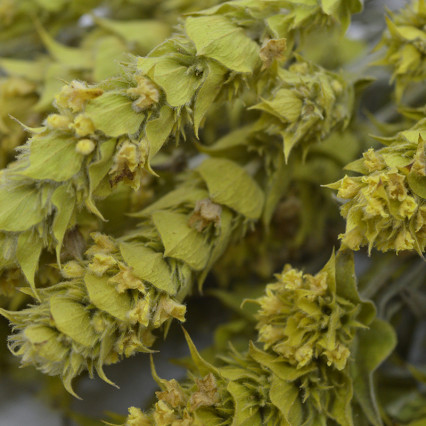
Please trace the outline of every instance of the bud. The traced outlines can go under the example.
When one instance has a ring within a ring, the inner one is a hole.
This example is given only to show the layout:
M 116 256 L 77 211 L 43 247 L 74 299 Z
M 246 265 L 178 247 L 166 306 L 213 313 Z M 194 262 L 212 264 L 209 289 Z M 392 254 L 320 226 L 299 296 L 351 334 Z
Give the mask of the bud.
M 79 140 L 76 146 L 76 151 L 80 154 L 84 155 L 88 155 L 92 153 L 94 150 L 96 145 L 95 144 L 91 139 L 83 139 Z
M 78 114 L 71 125 L 70 123 L 70 128 L 74 129 L 75 132 L 77 136 L 82 137 L 87 136 L 94 133 L 96 129 L 92 121 L 87 117 L 83 114 L 79 114 L 79 116 Z
M 148 108 L 157 103 L 158 103 L 160 95 L 159 91 L 151 81 L 147 78 L 142 75 L 138 74 L 134 77 L 138 86 L 127 89 L 127 94 L 134 99 L 137 98 L 132 104 L 133 109 L 137 112 L 140 112 Z
M 103 91 L 101 88 L 88 87 L 85 83 L 75 80 L 68 85 L 63 87 L 60 93 L 55 97 L 58 107 L 71 110 L 73 113 L 82 111 L 88 100 L 94 99 L 102 95 Z
M 73 121 L 68 117 L 64 115 L 58 114 L 51 114 L 46 118 L 46 123 L 49 128 L 60 130 L 68 130 L 70 125 Z

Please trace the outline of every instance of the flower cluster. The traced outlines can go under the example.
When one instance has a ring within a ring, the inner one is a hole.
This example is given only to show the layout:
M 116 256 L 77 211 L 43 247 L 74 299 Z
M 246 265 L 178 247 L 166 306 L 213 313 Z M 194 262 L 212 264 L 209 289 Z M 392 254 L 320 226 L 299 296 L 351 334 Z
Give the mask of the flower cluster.
M 154 368 L 153 375 L 162 391 L 156 392 L 157 402 L 146 412 L 134 407 L 129 408 L 126 426 L 149 425 L 215 425 L 248 424 L 257 426 L 266 425 L 289 424 L 293 425 L 335 422 L 344 425 L 356 424 L 355 417 L 362 413 L 351 412 L 356 403 L 353 393 L 357 372 L 357 359 L 365 348 L 359 339 L 361 333 L 368 338 L 375 337 L 376 343 L 386 349 L 377 358 L 381 363 L 395 344 L 391 328 L 386 324 L 374 319 L 375 314 L 372 304 L 361 300 L 358 295 L 353 273 L 353 259 L 349 252 L 341 251 L 333 256 L 321 271 L 314 276 L 286 267 L 282 274 L 277 275 L 277 282 L 266 287 L 265 295 L 256 300 L 261 308 L 256 316 L 260 342 L 264 342 L 264 350 L 260 349 L 250 341 L 247 352 L 239 352 L 232 347 L 212 364 L 201 357 L 189 337 L 185 332 L 192 359 L 189 380 L 181 384 L 174 380 L 167 381 L 159 378 Z
M 291 151 L 295 146 L 300 145 L 305 153 L 312 143 L 324 140 L 334 129 L 343 130 L 348 124 L 352 113 L 353 103 L 353 88 L 338 74 L 328 72 L 322 68 L 309 63 L 299 58 L 299 61 L 293 64 L 287 69 L 279 69 L 275 88 L 262 102 L 252 107 L 264 112 L 257 125 L 268 133 L 281 136 L 283 140 L 284 152 L 287 161 Z
M 393 69 L 392 80 L 396 80 L 396 99 L 400 101 L 407 87 L 412 83 L 418 82 L 423 83 L 426 77 L 426 33 L 425 29 L 426 21 L 426 6 L 423 0 L 413 0 L 407 4 L 406 8 L 397 13 L 391 15 L 387 21 L 388 27 L 388 32 L 384 34 L 382 39 L 377 48 L 386 46 L 386 53 L 384 58 L 378 62 L 378 64 L 389 65 Z
M 328 366 L 333 366 L 341 371 L 344 367 L 350 354 L 348 347 L 358 326 L 356 319 L 358 313 L 355 305 L 337 296 L 333 291 L 335 278 L 328 273 L 327 268 L 315 275 L 305 274 L 287 265 L 282 273 L 277 276 L 278 283 L 270 284 L 266 287 L 266 295 L 259 300 L 260 310 L 258 316 L 259 341 L 263 343 L 265 349 L 270 348 L 290 363 L 300 368 L 310 364 L 315 360 L 324 359 Z
M 71 260 L 63 265 L 62 274 L 67 279 L 38 292 L 39 303 L 17 312 L 1 311 L 14 325 L 16 333 L 10 337 L 11 347 L 15 354 L 21 357 L 23 365 L 31 364 L 52 375 L 60 375 L 70 393 L 72 379 L 86 369 L 92 374 L 94 369 L 107 381 L 102 369 L 104 365 L 132 355 L 138 351 L 147 351 L 155 339 L 151 332 L 173 318 L 184 321 L 186 309 L 181 302 L 192 290 L 196 281 L 201 284 L 212 265 L 241 230 L 244 224 L 259 218 L 263 203 L 263 194 L 255 181 L 238 165 L 228 160 L 211 158 L 206 160 L 174 190 L 136 214 L 140 220 L 140 228 L 115 239 L 100 233 L 91 234 L 95 243 L 86 251 L 86 261 Z M 217 179 L 215 171 L 225 167 L 234 179 L 234 193 L 229 196 L 224 189 L 223 182 Z M 213 220 L 221 225 L 200 227 L 194 219 L 199 213 L 204 221 Z M 200 206 L 208 204 L 215 210 L 217 216 L 209 217 L 204 208 L 200 213 Z M 244 194 L 252 194 L 253 205 L 245 203 Z M 170 225 L 174 232 L 168 232 Z
M 394 138 L 385 138 L 379 139 L 387 146 L 378 150 L 370 149 L 363 154 L 363 158 L 348 165 L 346 169 L 360 172 L 364 176 L 354 177 L 346 176 L 339 181 L 327 186 L 338 190 L 337 196 L 345 201 L 341 209 L 342 216 L 346 218 L 346 232 L 341 237 L 343 244 L 354 250 L 358 250 L 361 246 L 368 245 L 369 251 L 374 247 L 381 251 L 395 250 L 396 252 L 404 250 L 415 250 L 420 254 L 425 251 L 426 241 L 426 215 L 425 190 L 426 174 L 425 151 L 425 124 L 424 119 L 411 129 L 398 133 Z

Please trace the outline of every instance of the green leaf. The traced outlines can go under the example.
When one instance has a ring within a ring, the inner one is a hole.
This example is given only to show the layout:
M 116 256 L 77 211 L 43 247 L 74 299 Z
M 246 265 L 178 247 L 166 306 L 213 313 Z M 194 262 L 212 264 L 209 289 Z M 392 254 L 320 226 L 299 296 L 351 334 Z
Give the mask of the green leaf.
M 346 299 L 351 301 L 356 304 L 360 302 L 359 294 L 358 294 L 355 271 L 354 259 L 354 255 L 352 251 L 343 249 L 340 249 L 335 257 L 335 263 L 334 265 L 337 285 L 336 289 L 336 293 Z
M 407 176 L 407 180 L 411 190 L 418 196 L 424 199 L 426 199 L 426 176 L 423 176 L 413 172 L 410 172 Z
M 294 90 L 286 89 L 280 89 L 274 96 L 272 100 L 265 100 L 259 104 L 252 107 L 252 109 L 256 109 L 264 111 L 269 113 L 281 120 L 289 122 L 295 122 L 300 116 L 302 110 L 303 102 L 295 93 Z
M 56 96 L 60 91 L 64 85 L 64 81 L 71 81 L 76 78 L 78 78 L 78 73 L 72 71 L 67 66 L 60 63 L 50 63 L 44 72 L 44 84 L 38 86 L 41 90 L 40 97 L 34 108 L 35 111 L 44 113 L 52 108 L 52 104 Z
M 312 371 L 317 367 L 314 366 L 310 366 L 299 368 L 294 367 L 289 364 L 285 362 L 279 361 L 276 356 L 263 351 L 255 346 L 252 342 L 250 342 L 249 355 L 257 362 L 261 365 L 269 369 L 278 377 L 283 380 L 292 382 L 296 380 L 306 374 Z
M 148 65 L 149 72 L 145 71 L 152 80 L 164 90 L 168 104 L 173 107 L 179 107 L 189 103 L 192 99 L 197 89 L 202 82 L 202 78 L 193 73 L 189 72 L 189 68 L 185 65 L 181 64 L 178 60 L 166 57 L 160 58 L 139 58 L 138 66 L 143 72 Z M 154 66 L 149 66 L 151 65 L 154 59 Z
M 148 161 L 150 162 L 155 155 L 161 148 L 168 138 L 172 130 L 175 123 L 173 115 L 173 110 L 169 106 L 165 105 L 161 107 L 158 117 L 148 122 L 145 127 L 145 131 L 146 137 L 149 142 L 149 148 Z
M 133 217 L 147 217 L 157 210 L 164 210 L 178 207 L 184 204 L 189 204 L 195 206 L 196 202 L 203 199 L 207 198 L 209 194 L 206 190 L 202 189 L 194 188 L 183 185 L 171 191 L 162 197 L 157 201 L 151 204 L 141 211 L 130 215 Z
M 408 166 L 411 162 L 412 164 L 412 156 L 408 156 L 404 153 L 394 152 L 390 152 L 386 153 L 385 149 L 381 150 L 381 154 L 387 166 L 392 168 L 395 167 L 402 168 Z
M 277 206 L 280 200 L 289 187 L 291 178 L 290 173 L 290 167 L 284 163 L 282 156 L 280 156 L 278 165 L 269 179 L 267 187 L 265 192 L 265 205 L 262 217 L 265 226 L 269 226 L 271 220 Z
M 365 165 L 364 162 L 364 158 L 360 158 L 351 162 L 344 167 L 344 171 L 345 170 L 356 172 L 365 175 L 369 173 L 368 169 Z
M 109 37 L 104 37 L 99 40 L 96 45 L 94 61 L 93 76 L 95 82 L 101 82 L 101 81 L 119 74 L 121 69 L 120 66 L 120 58 L 124 57 L 124 53 L 126 49 L 125 44 L 113 36 Z
M 54 59 L 58 62 L 71 68 L 78 69 L 89 69 L 93 67 L 93 62 L 91 54 L 87 51 L 83 49 L 76 48 L 63 45 L 54 40 L 39 24 L 37 28 L 42 39 L 47 49 Z
M 53 234 L 57 241 L 56 250 L 56 254 L 58 265 L 61 266 L 60 256 L 63 240 L 65 233 L 69 227 L 69 224 L 75 208 L 75 193 L 66 186 L 61 185 L 53 192 L 51 200 L 52 204 L 56 207 L 56 211 L 54 221 L 52 227 Z
M 215 142 L 214 144 L 205 146 L 205 145 L 198 144 L 198 148 L 202 153 L 207 153 L 214 156 L 228 156 L 230 152 L 236 148 L 243 147 L 246 151 L 249 138 L 253 133 L 253 125 L 249 125 L 237 129 L 230 132 L 225 135 Z
M 195 346 L 192 340 L 186 330 L 182 327 L 185 339 L 189 348 L 192 360 L 201 376 L 204 376 L 212 372 L 216 377 L 220 377 L 219 371 L 211 364 L 202 358 Z
M 220 231 L 219 236 L 216 237 L 214 241 L 214 246 L 207 264 L 202 272 L 198 278 L 198 285 L 201 292 L 203 283 L 208 274 L 210 270 L 216 262 L 225 251 L 228 246 L 230 240 L 232 235 L 232 228 L 233 216 L 232 212 L 228 209 L 223 207 L 220 220 Z
M 196 47 L 198 55 L 203 55 L 216 60 L 231 70 L 244 73 L 251 73 L 259 62 L 259 47 L 254 41 L 247 37 L 243 29 L 235 25 L 224 16 L 216 15 L 211 16 L 195 17 L 188 17 L 185 22 L 185 29 L 189 37 L 194 43 Z
M 353 252 L 351 250 L 347 250 L 340 248 L 335 257 L 336 294 L 350 301 L 356 305 L 361 304 L 361 310 L 357 320 L 366 325 L 371 323 L 375 317 L 376 313 L 376 309 L 374 303 L 367 301 L 361 301 L 358 291 L 357 281 L 355 273 L 354 256 Z
M 302 405 L 299 398 L 299 390 L 297 386 L 282 379 L 274 375 L 272 377 L 271 386 L 269 394 L 271 402 L 278 408 L 286 420 L 290 425 L 299 425 L 303 424 L 303 418 Z
M 96 215 L 103 220 L 105 220 L 103 216 L 96 206 L 93 200 L 93 194 L 99 186 L 102 181 L 107 175 L 113 163 L 113 155 L 115 151 L 116 141 L 115 139 L 111 139 L 102 143 L 98 150 L 98 159 L 90 164 L 88 168 L 89 182 L 89 195 L 86 201 L 86 205 L 89 211 Z
M 352 380 L 347 374 L 343 374 L 339 379 L 339 386 L 334 386 L 333 391 L 334 400 L 330 408 L 330 416 L 335 420 L 337 424 L 342 425 L 353 426 L 353 417 L 351 403 L 353 396 L 353 391 Z
M 42 209 L 39 190 L 35 187 L 23 186 L 12 188 L 4 187 L 0 188 L 0 204 L 2 207 L 0 211 L 0 230 L 14 232 L 24 231 L 28 229 L 42 221 L 44 217 L 44 213 Z
M 152 214 L 153 221 L 159 233 L 165 249 L 164 256 L 175 258 L 183 261 L 189 265 L 193 270 L 202 270 L 206 265 L 210 256 L 210 248 L 203 235 L 188 225 L 188 215 L 166 211 L 157 211 Z
M 37 180 L 52 180 L 58 182 L 69 180 L 80 171 L 84 156 L 80 154 L 76 150 L 76 140 L 68 136 L 59 134 L 55 131 L 47 134 L 37 135 L 32 138 L 29 143 L 29 157 L 28 155 L 29 166 L 19 173 L 25 176 Z
M 124 20 L 124 21 L 101 18 L 96 18 L 95 21 L 99 26 L 108 30 L 119 36 L 128 43 L 136 43 L 139 49 L 139 54 L 144 55 L 148 53 L 152 49 L 164 41 L 170 34 L 170 26 L 167 24 L 158 20 Z
M 194 108 L 194 128 L 197 138 L 198 136 L 198 131 L 202 121 L 221 89 L 222 88 L 227 70 L 219 64 L 210 60 L 207 64 L 208 70 L 208 74 L 196 96 Z
M 28 79 L 32 81 L 39 81 L 43 79 L 45 72 L 45 65 L 42 61 L 38 62 L 31 60 L 26 60 L 7 58 L 0 58 L 0 66 L 7 74 L 15 76 L 19 76 Z
M 221 377 L 227 380 L 232 381 L 236 381 L 245 379 L 249 379 L 257 381 L 258 377 L 255 373 L 246 368 L 241 367 L 229 366 L 223 366 L 219 370 Z
M 36 296 L 38 298 L 34 279 L 35 273 L 38 268 L 39 259 L 43 246 L 43 241 L 36 233 L 31 230 L 29 230 L 19 235 L 17 243 L 16 256 L 18 262 L 31 288 Z
M 136 133 L 145 117 L 144 114 L 135 112 L 132 107 L 132 100 L 125 96 L 115 93 L 107 92 L 102 95 L 89 101 L 85 110 L 85 116 L 91 119 L 94 124 L 96 129 L 101 131 L 106 135 L 112 137 L 116 137 L 127 134 L 131 135 Z
M 91 273 L 87 273 L 84 278 L 84 280 L 89 296 L 90 301 L 99 309 L 124 322 L 128 321 L 127 315 L 131 309 L 131 300 L 128 293 L 118 293 L 116 290 L 114 285 L 108 282 L 109 277 L 105 276 L 99 277 Z
M 194 424 L 199 424 L 205 426 L 217 426 L 223 423 L 223 418 L 211 411 L 207 408 L 200 407 L 193 413 L 194 419 Z
M 355 396 L 363 411 L 372 425 L 379 426 L 382 424 L 381 417 L 377 406 L 373 383 L 373 373 L 377 368 L 389 355 L 393 350 L 396 344 L 396 336 L 392 327 L 387 323 L 381 320 L 376 319 L 370 325 L 368 330 L 359 330 L 357 334 L 357 339 L 354 354 L 355 361 L 351 365 L 351 374 L 353 382 Z
M 225 205 L 250 219 L 258 219 L 262 212 L 264 201 L 264 196 L 262 190 L 246 171 L 234 162 L 226 159 L 221 159 L 209 158 L 202 163 L 197 169 L 200 174 L 207 185 L 211 200 L 217 203 Z
M 232 426 L 260 426 L 263 424 L 259 409 L 254 400 L 253 399 L 253 391 L 241 384 L 236 382 L 229 382 L 227 389 L 234 401 L 235 407 Z
M 81 304 L 75 301 L 60 295 L 54 295 L 49 298 L 50 307 L 50 311 L 56 327 L 58 330 L 68 336 L 76 342 L 88 348 L 94 348 L 98 339 L 98 337 L 92 325 L 89 311 Z
M 140 243 L 123 243 L 120 244 L 120 250 L 124 260 L 127 264 L 133 268 L 135 275 L 141 279 L 150 283 L 158 289 L 172 295 L 176 294 L 178 290 L 177 285 L 177 280 L 173 279 L 169 266 L 163 258 L 163 254 L 156 252 Z
M 33 345 L 37 347 L 37 352 L 39 356 L 52 362 L 63 362 L 63 360 L 66 356 L 68 351 L 58 340 L 58 333 L 51 328 L 41 325 L 31 325 L 26 327 L 24 333 L 26 337 Z

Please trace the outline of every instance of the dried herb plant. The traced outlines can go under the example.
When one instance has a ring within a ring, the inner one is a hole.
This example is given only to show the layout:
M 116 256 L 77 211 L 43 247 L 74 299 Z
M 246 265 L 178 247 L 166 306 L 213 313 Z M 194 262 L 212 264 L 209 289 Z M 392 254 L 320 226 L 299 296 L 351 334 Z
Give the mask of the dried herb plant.
M 345 37 L 352 15 L 362 11 L 362 0 L 263 0 L 133 1 L 0 1 L 0 204 L 0 312 L 13 328 L 7 345 L 23 366 L 33 366 L 45 374 L 59 377 L 69 394 L 84 397 L 72 381 L 86 372 L 114 385 L 103 368 L 140 352 L 150 353 L 153 376 L 160 388 L 154 404 L 130 409 L 125 425 L 358 425 L 423 424 L 426 415 L 419 405 L 424 401 L 424 359 L 414 361 L 401 350 L 401 344 L 415 345 L 404 336 L 404 323 L 419 325 L 424 317 L 424 254 L 426 243 L 426 132 L 424 79 L 426 74 L 426 2 L 415 0 L 386 17 L 387 27 L 375 49 L 368 40 L 356 42 Z M 220 328 L 230 339 L 229 346 L 214 346 L 201 355 L 185 330 L 190 355 L 187 381 L 161 379 L 154 368 L 155 354 L 174 321 L 184 322 L 191 312 L 187 307 L 188 297 L 202 294 L 206 287 L 243 319 Z M 407 394 L 401 392 L 394 378 L 396 369 L 406 382 Z M 386 66 L 378 73 L 379 87 L 369 76 L 373 66 Z M 354 251 L 356 261 L 368 264 L 366 273 L 355 274 Z M 380 110 L 369 109 L 380 95 L 385 101 Z M 240 303 L 254 307 L 248 315 L 239 309 Z M 13 369 L 13 363 L 2 356 L 2 367 Z M 64 402 L 65 416 L 74 415 Z M 387 383 L 385 392 L 374 384 Z

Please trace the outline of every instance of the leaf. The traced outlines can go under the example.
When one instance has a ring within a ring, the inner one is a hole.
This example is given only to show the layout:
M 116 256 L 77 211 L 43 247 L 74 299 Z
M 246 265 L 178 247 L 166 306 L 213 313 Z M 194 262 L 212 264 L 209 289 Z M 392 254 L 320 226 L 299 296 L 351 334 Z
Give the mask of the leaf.
M 37 135 L 30 140 L 28 149 L 29 153 L 28 160 L 30 165 L 19 174 L 37 180 L 52 180 L 56 182 L 61 182 L 71 179 L 74 175 L 80 171 L 84 156 L 80 154 L 76 151 L 76 140 L 66 135 L 59 134 L 55 131 L 47 134 Z
M 34 6 L 36 5 L 41 8 L 51 13 L 56 13 L 60 12 L 63 7 L 67 4 L 67 0 L 37 0 L 34 2 Z M 76 4 L 77 4 L 82 2 L 76 2 Z M 89 2 L 83 2 L 86 4 Z M 78 6 L 81 7 L 81 4 Z
M 372 425 L 377 426 L 382 424 L 381 417 L 377 406 L 373 383 L 373 373 L 377 368 L 389 355 L 393 350 L 396 344 L 396 336 L 392 327 L 387 323 L 376 318 L 370 325 L 368 330 L 359 330 L 357 334 L 357 338 L 355 350 L 353 351 L 355 360 L 352 364 L 351 373 L 354 389 L 355 396 L 363 411 Z
M 269 179 L 266 191 L 265 192 L 265 206 L 263 212 L 262 219 L 265 226 L 269 226 L 277 205 L 284 194 L 288 190 L 290 183 L 290 167 L 284 163 L 282 156 L 280 156 L 278 165 Z
M 263 192 L 256 182 L 252 179 L 246 171 L 234 162 L 226 159 L 221 159 L 209 158 L 202 163 L 197 169 L 208 187 L 210 197 L 214 202 L 225 205 L 250 219 L 259 219 L 263 208 L 264 198 Z
M 131 135 L 136 133 L 145 117 L 144 114 L 135 112 L 132 107 L 132 100 L 125 96 L 111 92 L 106 92 L 100 96 L 89 101 L 85 109 L 85 116 L 91 119 L 94 124 L 96 129 L 101 131 L 106 135 L 112 137 L 116 137 L 127 134 Z
M 237 382 L 229 382 L 227 388 L 228 391 L 231 395 L 234 401 L 235 406 L 232 426 L 258 426 L 262 425 L 262 419 L 259 411 L 259 407 L 253 399 L 252 390 Z
M 146 137 L 149 142 L 149 149 L 148 160 L 150 163 L 151 160 L 160 149 L 167 140 L 172 130 L 175 123 L 173 115 L 173 110 L 169 106 L 165 105 L 161 107 L 158 117 L 152 120 L 148 121 L 145 127 L 145 131 Z
M 351 403 L 353 396 L 353 391 L 352 380 L 348 375 L 344 374 L 339 380 L 339 386 L 334 386 L 333 393 L 334 398 L 330 408 L 330 416 L 335 420 L 337 424 L 342 425 L 353 426 L 353 417 Z
M 216 426 L 220 425 L 223 421 L 223 418 L 218 415 L 213 411 L 211 411 L 207 408 L 200 407 L 193 413 L 194 419 L 194 425 L 199 424 L 205 426 Z
M 289 89 L 280 89 L 274 96 L 272 100 L 266 100 L 250 108 L 265 111 L 281 120 L 289 122 L 295 122 L 300 117 L 303 105 L 303 101 L 298 97 L 296 95 L 294 91 Z
M 93 65 L 91 53 L 86 50 L 63 45 L 54 40 L 40 25 L 37 25 L 37 29 L 41 37 L 44 44 L 49 52 L 56 61 L 71 68 L 78 69 L 91 69 Z
M 250 379 L 256 381 L 257 381 L 258 377 L 255 373 L 245 368 L 240 367 L 228 366 L 224 366 L 219 369 L 219 370 L 221 377 L 227 380 L 232 381 L 236 381 L 246 379 Z
M 211 16 L 195 17 L 188 17 L 185 22 L 185 30 L 189 37 L 194 43 L 196 47 L 198 55 L 203 55 L 216 60 L 231 70 L 243 73 L 251 73 L 260 61 L 259 56 L 259 46 L 254 41 L 247 37 L 243 29 L 235 25 L 224 16 L 216 15 Z
M 181 205 L 186 204 L 195 205 L 197 201 L 207 198 L 209 194 L 206 190 L 195 188 L 189 187 L 185 185 L 182 185 L 171 191 L 162 197 L 157 201 L 151 204 L 141 211 L 130 215 L 133 217 L 147 217 L 157 210 L 164 210 L 178 207 Z
M 43 220 L 44 214 L 40 200 L 40 194 L 37 188 L 25 186 L 11 188 L 5 187 L 0 188 L 0 203 L 1 207 L 0 214 L 0 230 L 5 231 L 16 232 L 25 231 Z
M 99 356 L 95 365 L 96 371 L 98 375 L 102 380 L 118 389 L 120 388 L 108 378 L 103 370 L 103 364 L 108 363 L 106 360 L 110 355 L 114 347 L 116 340 L 115 336 L 112 334 L 108 334 L 110 335 L 104 336 L 100 344 Z
M 313 366 L 310 366 L 299 368 L 294 367 L 287 363 L 282 361 L 276 356 L 263 351 L 255 346 L 252 342 L 250 342 L 249 351 L 249 355 L 257 362 L 261 365 L 268 368 L 278 377 L 283 380 L 292 382 L 296 380 L 306 374 L 312 371 L 317 367 Z
M 407 180 L 411 190 L 418 196 L 424 199 L 426 199 L 426 176 L 419 175 L 419 174 L 414 172 L 410 172 L 407 176 Z
M 148 74 L 156 84 L 160 86 L 164 90 L 168 104 L 173 107 L 179 107 L 189 103 L 192 99 L 197 89 L 202 82 L 202 78 L 197 76 L 193 73 L 189 73 L 189 68 L 178 61 L 174 59 L 166 57 L 160 58 L 151 58 L 141 58 L 138 63 L 138 67 L 144 70 L 144 62 L 149 63 L 151 59 L 155 59 L 155 65 L 153 66 Z
M 278 408 L 290 426 L 291 425 L 303 425 L 303 419 L 302 406 L 299 397 L 299 389 L 295 385 L 284 380 L 274 375 L 272 378 L 270 390 L 269 394 L 271 402 Z
M 103 142 L 99 148 L 99 158 L 88 166 L 89 184 L 89 195 L 86 201 L 86 205 L 89 211 L 95 214 L 103 220 L 105 220 L 101 213 L 95 205 L 92 197 L 95 190 L 97 189 L 101 182 L 107 175 L 113 163 L 113 155 L 115 151 L 116 142 L 115 138 L 110 140 Z
M 165 249 L 164 256 L 175 258 L 186 263 L 194 270 L 202 270 L 206 265 L 209 259 L 210 253 L 210 248 L 205 239 L 204 235 L 191 228 L 188 224 L 188 215 L 166 211 L 157 211 L 152 214 L 153 221 L 159 233 Z
M 64 81 L 71 81 L 76 78 L 78 78 L 78 74 L 69 69 L 68 67 L 60 63 L 50 63 L 44 72 L 44 84 L 38 86 L 41 90 L 40 97 L 33 109 L 38 112 L 46 113 L 46 110 L 50 110 L 55 97 L 60 91 L 64 85 Z
M 98 339 L 98 337 L 92 325 L 89 311 L 82 304 L 58 294 L 50 297 L 49 301 L 50 305 L 50 311 L 56 327 L 59 331 L 70 337 L 74 341 L 88 348 L 94 348 Z
M 90 191 L 90 195 L 94 192 L 101 182 L 107 175 L 112 165 L 113 161 L 113 155 L 115 151 L 116 141 L 117 140 L 111 139 L 102 143 L 99 148 L 99 159 L 91 163 L 88 168 Z
M 356 305 L 361 304 L 361 310 L 358 316 L 358 320 L 367 325 L 371 323 L 375 317 L 376 313 L 376 309 L 374 303 L 367 301 L 362 301 L 359 296 L 354 263 L 354 255 L 351 250 L 347 250 L 340 248 L 335 257 L 336 294 L 350 301 Z
M 360 302 L 359 294 L 358 294 L 355 271 L 354 259 L 354 255 L 352 251 L 343 249 L 340 249 L 335 257 L 335 262 L 334 266 L 337 286 L 336 287 L 336 293 L 342 297 L 356 304 Z
M 27 60 L 7 58 L 0 58 L 0 66 L 8 75 L 19 76 L 27 79 L 33 81 L 39 81 L 43 79 L 45 72 L 45 65 L 42 61 L 38 62 L 31 60 Z
M 356 172 L 365 175 L 369 173 L 368 169 L 365 165 L 364 162 L 364 158 L 360 158 L 351 162 L 344 167 L 344 171 L 345 170 Z
M 198 371 L 201 376 L 204 376 L 212 372 L 216 377 L 221 376 L 219 372 L 214 366 L 203 359 L 196 348 L 192 340 L 186 330 L 182 327 L 185 339 L 189 348 L 192 360 L 197 368 Z
M 164 41 L 170 34 L 170 26 L 167 24 L 158 20 L 123 20 L 125 21 L 107 19 L 96 17 L 95 22 L 101 27 L 119 36 L 128 43 L 136 43 L 139 49 L 138 54 L 145 55 L 152 49 Z
M 30 286 L 37 298 L 38 298 L 34 279 L 35 273 L 38 268 L 39 259 L 43 246 L 43 241 L 36 233 L 31 230 L 29 230 L 19 235 L 17 243 L 16 256 L 18 262 Z
M 128 293 L 118 293 L 114 285 L 108 282 L 109 277 L 105 276 L 99 277 L 90 273 L 86 273 L 84 280 L 89 296 L 90 301 L 99 309 L 122 321 L 127 322 L 128 320 L 127 316 L 131 308 L 131 300 Z
M 63 241 L 65 233 L 69 227 L 69 225 L 75 206 L 75 197 L 74 192 L 62 184 L 56 189 L 52 195 L 51 202 L 56 208 L 55 218 L 52 227 L 52 231 L 57 241 L 56 250 L 56 254 L 58 265 L 61 266 L 60 255 Z
M 198 286 L 200 291 L 201 291 L 203 283 L 208 274 L 210 270 L 219 258 L 220 258 L 227 248 L 232 235 L 232 229 L 233 215 L 231 211 L 226 208 L 222 208 L 221 216 L 220 221 L 220 231 L 219 236 L 217 236 L 214 242 L 214 246 L 207 264 L 202 272 L 198 278 Z
M 58 340 L 58 333 L 51 328 L 41 325 L 31 325 L 25 328 L 24 333 L 26 337 L 37 349 L 38 356 L 53 362 L 63 362 L 63 360 L 66 356 L 68 351 Z
M 411 162 L 412 164 L 412 157 L 403 154 L 398 152 L 388 152 L 390 153 L 382 152 L 386 150 L 384 148 L 381 153 L 382 156 L 387 166 L 391 168 L 395 167 L 402 168 L 408 166 Z
M 120 70 L 120 58 L 125 56 L 124 55 L 126 48 L 125 44 L 113 36 L 110 37 L 104 37 L 100 39 L 96 45 L 95 51 L 93 73 L 94 82 L 100 82 L 115 75 L 119 74 Z
M 128 265 L 132 267 L 135 275 L 139 278 L 150 283 L 159 290 L 164 291 L 170 295 L 176 294 L 177 290 L 177 280 L 173 279 L 170 269 L 167 263 L 163 258 L 162 253 L 156 252 L 140 243 L 123 243 L 120 244 L 120 250 L 124 260 Z
M 196 136 L 198 137 L 198 131 L 202 121 L 221 89 L 225 79 L 226 69 L 216 62 L 210 61 L 207 64 L 208 70 L 208 74 L 196 96 L 194 108 L 194 128 Z
M 249 125 L 237 129 L 232 131 L 228 133 L 224 136 L 211 145 L 203 145 L 199 144 L 198 148 L 201 152 L 209 154 L 215 156 L 228 156 L 230 151 L 236 148 L 243 147 L 243 149 L 247 149 L 247 145 L 249 138 L 253 133 L 253 125 Z

